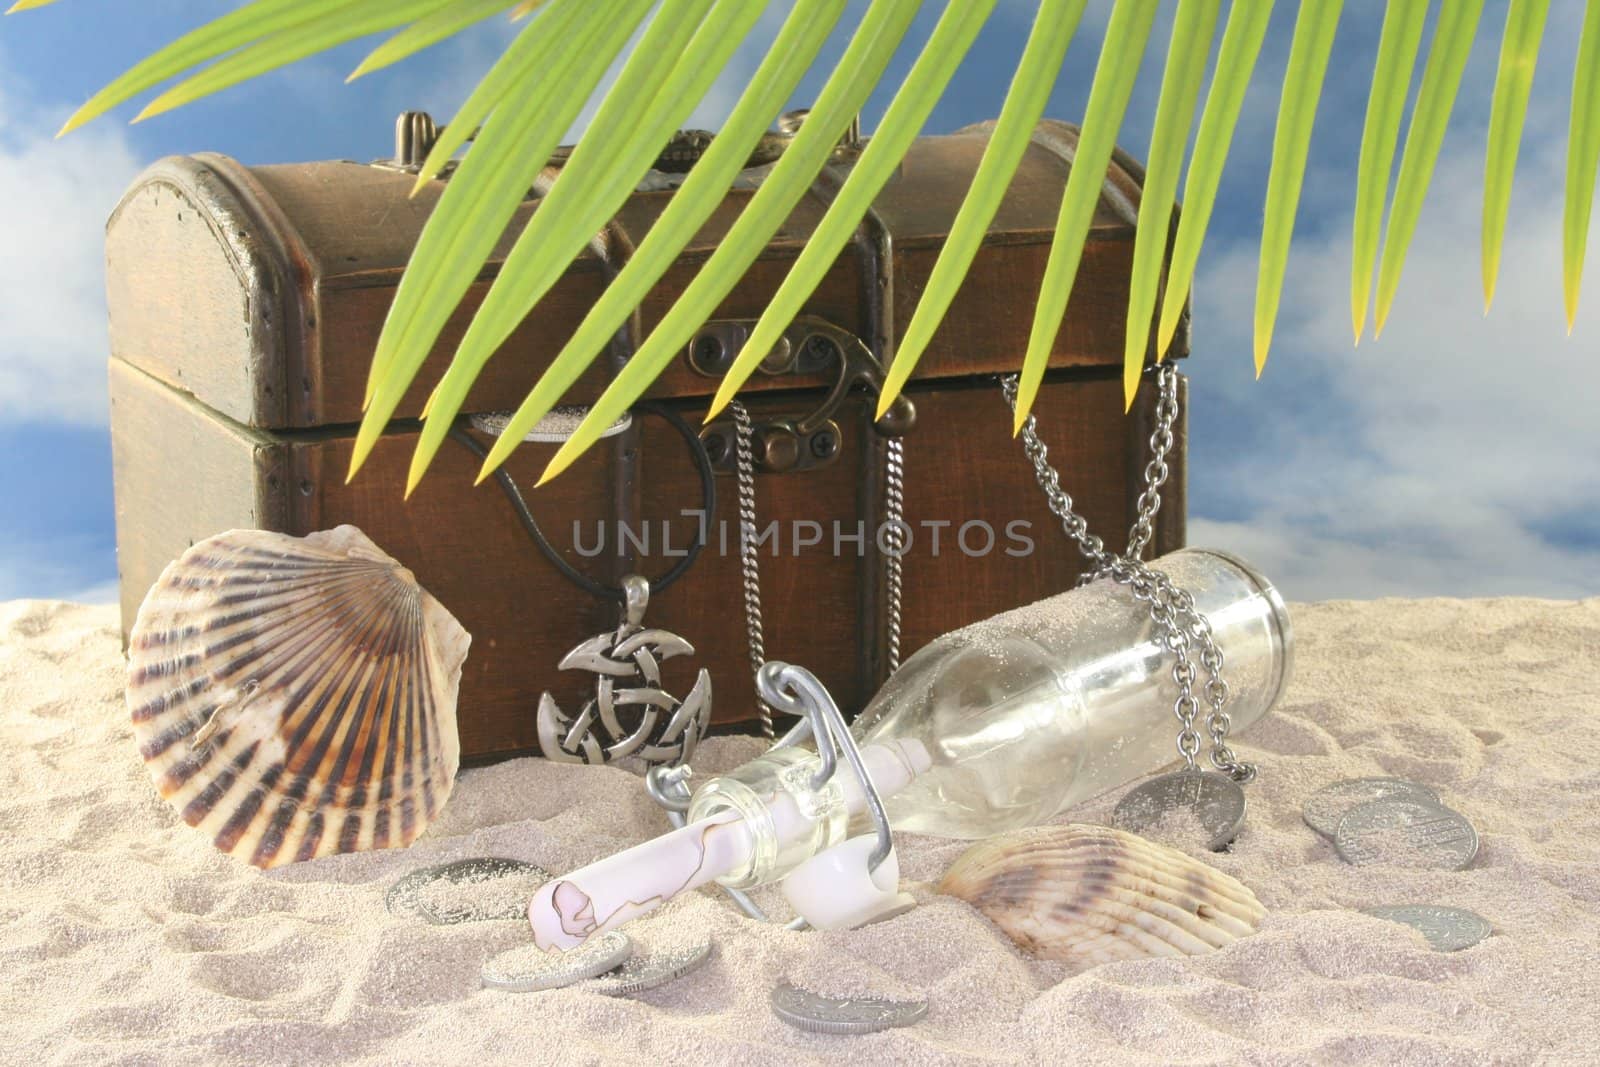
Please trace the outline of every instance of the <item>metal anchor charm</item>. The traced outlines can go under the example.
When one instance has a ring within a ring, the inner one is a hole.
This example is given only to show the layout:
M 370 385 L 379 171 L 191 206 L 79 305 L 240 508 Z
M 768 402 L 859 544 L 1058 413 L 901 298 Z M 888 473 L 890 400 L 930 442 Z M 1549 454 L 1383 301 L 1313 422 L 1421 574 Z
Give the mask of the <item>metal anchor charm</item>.
M 710 675 L 702 668 L 688 696 L 680 701 L 661 688 L 660 660 L 693 653 L 693 645 L 669 631 L 643 628 L 642 622 L 649 598 L 649 582 L 636 574 L 623 579 L 626 607 L 624 619 L 614 632 L 601 632 L 574 648 L 558 664 L 560 670 L 586 670 L 596 675 L 596 693 L 573 718 L 563 713 L 548 690 L 542 694 L 536 718 L 540 749 L 547 758 L 557 762 L 602 764 L 634 756 L 651 763 L 687 762 L 710 722 L 712 694 Z

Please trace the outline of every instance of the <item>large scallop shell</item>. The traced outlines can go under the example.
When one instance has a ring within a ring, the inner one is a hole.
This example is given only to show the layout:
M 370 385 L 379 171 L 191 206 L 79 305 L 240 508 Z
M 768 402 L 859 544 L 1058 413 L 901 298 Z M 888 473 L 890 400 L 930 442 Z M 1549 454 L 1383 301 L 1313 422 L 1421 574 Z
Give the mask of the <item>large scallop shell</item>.
M 1079 970 L 1102 963 L 1151 956 L 1189 956 L 1219 949 L 1253 932 L 1266 913 L 1252 892 L 1237 880 L 1178 851 L 1116 829 L 1085 825 L 1061 825 L 1031 828 L 986 839 L 973 846 L 952 865 L 937 890 L 966 900 L 991 920 L 1024 951 L 1039 958 L 1067 961 Z
M 194 545 L 165 570 L 142 604 L 129 639 L 127 701 L 136 742 L 158 789 L 190 825 L 210 834 L 218 848 L 262 868 L 339 853 L 408 845 L 428 824 L 450 795 L 459 761 L 455 698 L 470 638 L 452 616 L 402 567 L 351 525 L 301 538 L 253 530 L 233 530 Z

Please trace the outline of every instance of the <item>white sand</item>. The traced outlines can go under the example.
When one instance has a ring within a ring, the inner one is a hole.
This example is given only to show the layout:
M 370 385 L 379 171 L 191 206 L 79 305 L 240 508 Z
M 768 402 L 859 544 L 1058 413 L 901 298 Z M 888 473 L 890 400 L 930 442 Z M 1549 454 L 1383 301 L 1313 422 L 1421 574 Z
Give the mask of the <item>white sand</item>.
M 1208 958 L 1125 962 L 1064 979 L 1054 965 L 1026 962 L 965 904 L 911 887 L 927 905 L 881 925 L 841 934 L 791 933 L 746 921 L 711 891 L 694 894 L 629 931 L 659 945 L 710 932 L 717 955 L 696 974 L 633 999 L 605 998 L 579 988 L 530 995 L 485 991 L 477 979 L 482 960 L 528 939 L 520 922 L 434 927 L 385 913 L 385 888 L 415 867 L 493 853 L 564 871 L 660 831 L 665 824 L 628 773 L 523 760 L 465 773 L 440 821 L 411 850 L 329 859 L 263 874 L 217 853 L 158 799 L 133 748 L 121 699 L 121 660 L 113 611 L 37 601 L 0 605 L 0 1062 L 21 1064 L 198 1063 L 867 1063 L 1595 1063 L 1600 1047 L 1600 599 L 1578 603 L 1520 600 L 1335 603 L 1297 607 L 1298 671 L 1283 705 L 1241 738 L 1240 753 L 1263 764 L 1246 833 L 1216 864 L 1251 886 L 1271 912 L 1260 933 Z M 1328 780 L 1386 773 L 1428 782 L 1478 826 L 1483 844 L 1476 866 L 1458 873 L 1344 865 L 1298 815 L 1302 798 Z M 770 987 L 783 977 L 820 991 L 929 997 L 931 1014 L 917 1027 L 862 1038 L 814 1037 L 787 1028 L 766 1007 Z M 1418 902 L 1470 907 L 1494 922 L 1497 935 L 1467 951 L 1440 955 L 1407 929 L 1352 912 L 1355 907 Z M 906 837 L 900 846 L 905 877 L 928 883 L 963 849 L 961 843 Z M 753 755 L 755 742 L 733 738 L 702 748 L 702 773 Z M 1071 813 L 1079 821 L 1102 820 L 1114 796 Z

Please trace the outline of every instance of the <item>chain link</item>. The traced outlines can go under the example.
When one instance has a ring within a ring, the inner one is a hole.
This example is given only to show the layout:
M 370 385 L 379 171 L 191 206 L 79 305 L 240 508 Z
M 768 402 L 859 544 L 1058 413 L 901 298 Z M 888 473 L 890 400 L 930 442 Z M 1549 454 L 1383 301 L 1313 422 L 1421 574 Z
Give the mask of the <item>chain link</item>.
M 728 405 L 735 422 L 735 443 L 740 535 L 740 551 L 747 632 L 747 644 L 753 675 L 765 664 L 764 631 L 759 574 L 755 503 L 755 478 L 753 448 L 753 425 L 747 409 L 736 399 Z M 776 739 L 772 708 L 757 695 L 757 705 L 762 735 L 768 739 Z
M 1146 605 L 1161 643 L 1175 657 L 1171 675 L 1179 691 L 1172 710 L 1180 726 L 1176 746 L 1188 769 L 1195 770 L 1202 740 L 1195 726 L 1201 707 L 1193 692 L 1198 678 L 1194 655 L 1208 677 L 1201 691 L 1209 710 L 1205 723 L 1211 742 L 1211 764 L 1241 784 L 1255 778 L 1256 767 L 1238 760 L 1226 742 L 1231 720 L 1224 708 L 1229 696 L 1222 653 L 1216 645 L 1209 621 L 1196 608 L 1191 594 L 1176 587 L 1167 575 L 1150 567 L 1139 558 L 1153 536 L 1154 520 L 1160 508 L 1160 489 L 1171 474 L 1167 459 L 1174 442 L 1173 429 L 1178 413 L 1178 374 L 1173 363 L 1164 363 L 1157 371 L 1158 398 L 1155 429 L 1149 441 L 1152 457 L 1145 469 L 1145 487 L 1138 500 L 1127 552 L 1121 556 L 1106 549 L 1102 540 L 1089 532 L 1086 520 L 1075 511 L 1072 498 L 1061 488 L 1059 472 L 1048 462 L 1048 451 L 1037 433 L 1036 419 L 1029 414 L 1021 431 L 1024 448 L 1052 513 L 1091 565 L 1080 583 L 1107 577 L 1129 588 L 1136 600 Z M 1001 379 L 1003 397 L 1014 411 L 1017 398 L 1017 378 L 1013 375 Z
M 890 532 L 892 546 L 885 561 L 886 573 L 886 651 L 888 673 L 893 674 L 900 667 L 903 582 L 903 558 L 907 547 L 906 530 L 904 522 L 904 482 L 905 460 L 903 438 L 893 437 L 886 444 L 885 467 L 885 526 Z
M 1173 430 L 1178 414 L 1177 374 L 1170 364 L 1164 364 L 1158 379 L 1159 386 L 1155 428 L 1149 440 L 1151 458 L 1144 471 L 1145 487 L 1137 501 L 1136 510 L 1137 518 L 1132 528 L 1125 556 L 1130 559 L 1141 558 L 1153 535 L 1155 518 L 1161 506 L 1161 489 L 1168 479 L 1170 472 L 1167 459 L 1174 442 Z

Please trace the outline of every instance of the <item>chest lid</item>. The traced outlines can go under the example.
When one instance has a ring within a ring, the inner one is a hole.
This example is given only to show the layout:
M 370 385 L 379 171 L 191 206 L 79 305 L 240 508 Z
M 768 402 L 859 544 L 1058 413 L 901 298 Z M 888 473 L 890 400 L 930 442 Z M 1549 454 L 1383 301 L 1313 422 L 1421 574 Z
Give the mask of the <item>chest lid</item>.
M 248 167 L 220 154 L 161 159 L 136 180 L 107 224 L 107 273 L 112 355 L 246 426 L 284 431 L 358 423 L 367 367 L 398 281 L 445 181 L 433 181 L 412 198 L 413 179 L 403 168 L 338 161 Z M 808 303 L 804 312 L 868 339 L 905 328 L 976 171 L 993 124 L 917 140 L 847 251 Z M 1015 370 L 1020 363 L 1077 138 L 1077 127 L 1048 120 L 1041 123 L 956 301 L 916 372 L 919 381 Z M 514 408 L 602 292 L 612 260 L 639 242 L 673 195 L 671 188 L 643 187 L 630 197 L 597 247 L 586 250 L 484 369 L 468 399 L 466 411 Z M 1119 367 L 1142 169 L 1119 151 L 1108 171 L 1068 313 L 1051 359 L 1054 367 Z M 826 170 L 713 318 L 757 319 L 819 221 L 852 162 L 847 151 Z M 659 321 L 735 221 L 762 175 L 749 170 L 638 309 L 643 330 Z M 416 417 L 538 200 L 529 195 L 451 320 L 396 415 Z M 654 397 L 709 397 L 718 380 L 695 368 L 692 344 L 652 387 Z M 748 390 L 824 387 L 829 377 L 800 370 L 751 380 Z M 604 388 L 612 368 L 601 359 L 567 396 L 568 402 L 589 402 Z M 1173 346 L 1179 356 L 1187 349 L 1186 328 Z

